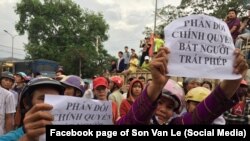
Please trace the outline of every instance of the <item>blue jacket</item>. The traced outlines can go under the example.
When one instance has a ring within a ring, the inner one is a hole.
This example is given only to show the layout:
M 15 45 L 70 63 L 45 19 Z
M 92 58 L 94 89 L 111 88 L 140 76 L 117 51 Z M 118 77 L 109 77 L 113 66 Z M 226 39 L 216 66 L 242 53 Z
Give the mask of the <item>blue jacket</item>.
M 21 128 L 18 128 L 15 130 L 9 132 L 1 136 L 0 137 L 0 141 L 17 141 L 25 134 L 23 130 L 23 127 L 19 127 Z

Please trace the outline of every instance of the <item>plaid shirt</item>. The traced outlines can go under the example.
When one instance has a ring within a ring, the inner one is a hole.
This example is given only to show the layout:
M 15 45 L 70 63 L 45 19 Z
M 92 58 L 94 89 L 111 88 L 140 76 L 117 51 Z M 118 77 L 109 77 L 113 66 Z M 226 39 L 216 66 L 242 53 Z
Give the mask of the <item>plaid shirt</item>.
M 249 97 L 246 101 L 244 109 L 243 115 L 238 115 L 232 114 L 232 109 L 229 110 L 224 113 L 224 117 L 226 121 L 226 124 L 250 124 L 250 99 Z

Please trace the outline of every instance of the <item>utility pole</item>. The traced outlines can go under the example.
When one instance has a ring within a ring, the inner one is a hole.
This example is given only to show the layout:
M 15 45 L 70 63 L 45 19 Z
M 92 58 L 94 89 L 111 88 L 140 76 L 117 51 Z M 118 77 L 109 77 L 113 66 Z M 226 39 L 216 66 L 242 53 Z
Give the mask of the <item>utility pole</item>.
M 6 30 L 4 30 L 4 32 L 11 36 L 12 43 L 11 48 L 12 49 L 11 54 L 11 61 L 13 64 L 12 71 L 13 75 L 15 71 L 15 67 L 13 61 L 14 63 L 14 41 L 15 37 L 20 36 L 18 35 L 14 35 L 10 33 Z
M 11 57 L 12 63 L 14 60 L 14 41 L 15 37 L 20 36 L 18 35 L 14 35 L 10 33 L 6 30 L 3 31 L 5 32 L 9 35 L 11 36 L 12 41 L 12 45 L 11 46 L 12 50 L 11 53 L 12 53 Z
M 155 2 L 155 11 L 154 20 L 154 24 L 153 33 L 155 33 L 156 29 L 156 22 L 157 8 L 157 0 Z

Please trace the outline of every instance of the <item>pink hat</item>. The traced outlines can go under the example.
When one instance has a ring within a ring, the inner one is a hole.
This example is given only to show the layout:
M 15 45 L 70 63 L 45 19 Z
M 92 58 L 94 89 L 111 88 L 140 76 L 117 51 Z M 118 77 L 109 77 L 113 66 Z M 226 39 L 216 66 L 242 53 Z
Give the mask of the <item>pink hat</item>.
M 98 77 L 94 79 L 93 82 L 93 88 L 95 89 L 99 86 L 105 86 L 107 89 L 108 85 L 108 82 L 106 78 L 102 77 Z

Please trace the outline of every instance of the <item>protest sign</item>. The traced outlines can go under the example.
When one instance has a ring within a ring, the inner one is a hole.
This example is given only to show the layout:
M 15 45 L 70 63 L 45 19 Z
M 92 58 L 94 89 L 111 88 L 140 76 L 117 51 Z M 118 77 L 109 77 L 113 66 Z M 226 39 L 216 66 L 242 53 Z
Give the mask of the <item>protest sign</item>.
M 219 79 L 237 79 L 242 77 L 233 73 L 233 62 L 235 58 L 233 54 L 235 49 L 232 37 L 227 25 L 224 21 L 211 16 L 203 15 L 193 15 L 177 19 L 164 28 L 165 38 L 165 45 L 170 49 L 170 53 L 168 67 L 169 76 L 196 77 L 202 78 Z
M 51 123 L 54 125 L 109 125 L 113 124 L 112 119 L 112 106 L 111 101 L 102 101 L 82 98 L 69 96 L 51 95 L 45 95 L 45 103 L 49 104 L 53 106 L 53 108 L 51 112 L 54 117 L 54 121 Z M 45 141 L 46 139 L 45 134 L 44 134 L 39 137 L 39 141 Z
M 61 125 L 61 124 L 65 125 L 69 124 L 74 125 L 80 124 L 89 125 L 94 125 L 98 124 L 104 125 L 104 124 L 108 125 L 113 124 L 112 121 L 112 106 L 111 101 L 103 101 L 88 99 L 75 97 L 67 96 L 46 95 L 45 98 L 45 103 L 47 103 L 53 106 L 53 108 L 51 112 L 54 117 L 54 121 L 52 123 L 57 125 Z

